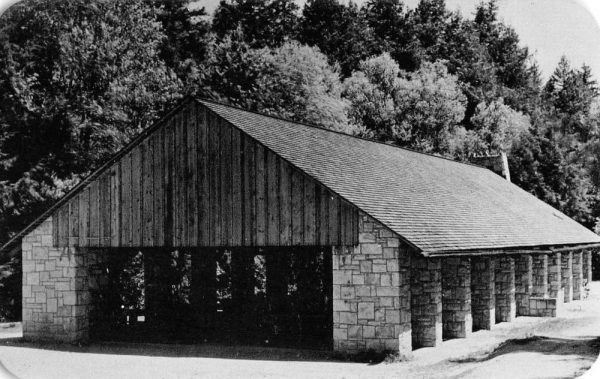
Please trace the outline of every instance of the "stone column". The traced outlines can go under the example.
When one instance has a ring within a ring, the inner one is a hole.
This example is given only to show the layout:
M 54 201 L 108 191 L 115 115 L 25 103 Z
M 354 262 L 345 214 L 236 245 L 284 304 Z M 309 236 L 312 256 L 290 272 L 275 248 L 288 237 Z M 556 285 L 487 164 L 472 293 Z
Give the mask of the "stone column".
M 544 254 L 534 254 L 532 257 L 533 261 L 533 265 L 532 280 L 533 278 L 532 296 L 536 297 L 545 298 L 548 296 L 548 255 Z
M 411 337 L 410 286 L 410 262 L 412 250 L 391 231 L 366 215 L 361 214 L 359 222 L 359 245 L 355 247 L 334 247 L 332 259 L 333 279 L 333 342 L 335 351 L 354 353 L 371 349 L 380 352 L 385 350 L 398 351 L 402 354 L 410 355 L 412 350 Z
M 441 268 L 442 259 L 437 258 L 426 258 L 420 255 L 414 255 L 411 260 L 411 302 L 412 324 L 412 342 L 413 348 L 426 347 L 434 347 L 438 345 L 442 342 L 442 291 Z
M 557 306 L 563 302 L 564 292 L 562 288 L 562 278 L 561 280 L 562 262 L 561 253 L 554 253 L 549 255 L 548 260 L 548 297 L 553 299 L 557 299 Z
M 442 312 L 443 338 L 466 338 L 472 331 L 471 300 L 471 267 L 470 258 L 452 257 L 443 259 L 442 265 Z
M 572 252 L 563 252 L 561 256 L 561 278 L 564 296 L 564 302 L 566 303 L 571 301 L 573 297 L 573 286 L 572 263 Z
M 28 340 L 44 340 L 60 342 L 86 342 L 89 338 L 89 312 L 92 307 L 89 286 L 88 265 L 94 252 L 72 247 L 58 248 L 53 247 L 52 232 L 52 220 L 50 217 L 22 239 L 22 315 L 23 337 Z
M 473 331 L 484 329 L 491 329 L 495 322 L 495 297 L 494 292 L 495 282 L 494 273 L 495 261 L 490 257 L 473 257 L 471 260 L 471 284 Z
M 589 250 L 587 250 L 583 252 L 583 278 L 584 286 L 589 289 L 589 284 L 591 283 L 592 279 L 592 252 Z
M 495 270 L 495 322 L 512 322 L 516 316 L 515 285 L 515 262 L 513 257 L 505 256 L 501 256 L 496 259 Z
M 516 316 L 529 316 L 529 302 L 533 289 L 533 257 L 529 254 L 522 254 L 515 257 L 515 289 L 516 311 Z
M 583 289 L 584 285 L 583 280 L 583 255 L 581 251 L 573 252 L 572 265 L 572 271 L 573 277 L 572 281 L 573 295 L 573 300 L 579 300 L 583 298 Z

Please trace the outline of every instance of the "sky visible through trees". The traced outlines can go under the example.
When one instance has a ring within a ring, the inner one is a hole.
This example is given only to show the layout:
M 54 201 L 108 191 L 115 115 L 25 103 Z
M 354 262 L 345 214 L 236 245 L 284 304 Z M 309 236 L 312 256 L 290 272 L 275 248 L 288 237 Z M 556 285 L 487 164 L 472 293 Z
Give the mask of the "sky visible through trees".
M 507 152 L 513 182 L 592 229 L 600 215 L 600 105 L 595 75 L 588 66 L 574 66 L 565 56 L 545 81 L 535 60 L 514 29 L 500 21 L 496 1 L 482 2 L 471 17 L 449 10 L 443 0 L 422 0 L 411 9 L 399 0 L 368 0 L 359 6 L 331 0 L 308 0 L 302 8 L 285 0 L 221 0 L 212 18 L 183 0 L 64 0 L 23 0 L 0 16 L 0 242 L 11 237 L 185 95 L 191 94 L 266 113 L 462 161 L 474 156 Z M 12 275 L 18 264 L 17 257 L 10 262 L 0 261 L 0 298 L 15 296 L 17 275 Z M 0 307 L 0 318 L 11 318 L 16 308 Z

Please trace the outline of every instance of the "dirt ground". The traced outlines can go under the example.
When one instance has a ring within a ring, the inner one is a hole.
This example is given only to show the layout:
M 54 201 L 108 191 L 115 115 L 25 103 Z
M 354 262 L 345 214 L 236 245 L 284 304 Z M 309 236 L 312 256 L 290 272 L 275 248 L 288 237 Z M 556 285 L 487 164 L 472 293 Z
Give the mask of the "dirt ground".
M 338 361 L 332 354 L 322 352 L 244 347 L 169 345 L 145 345 L 105 343 L 80 347 L 69 345 L 36 345 L 19 342 L 20 325 L 0 324 L 0 377 L 35 378 L 293 378 L 433 378 L 573 378 L 585 374 L 600 353 L 600 282 L 594 282 L 589 300 L 567 304 L 561 317 L 551 319 L 520 317 L 514 322 L 497 324 L 492 331 L 478 331 L 468 338 L 445 341 L 440 347 L 415 350 L 411 359 L 401 362 L 358 363 Z M 588 371 L 586 378 L 600 378 L 600 361 L 594 367 L 595 375 Z

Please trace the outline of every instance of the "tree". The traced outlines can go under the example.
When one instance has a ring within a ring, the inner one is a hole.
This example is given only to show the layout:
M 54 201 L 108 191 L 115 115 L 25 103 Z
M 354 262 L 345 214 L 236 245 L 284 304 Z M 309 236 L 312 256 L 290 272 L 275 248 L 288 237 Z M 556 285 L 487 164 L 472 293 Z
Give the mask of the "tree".
M 190 92 L 195 94 L 242 107 L 252 109 L 253 102 L 251 94 L 256 92 L 256 83 L 263 66 L 262 58 L 256 53 L 257 49 L 252 49 L 246 40 L 240 27 L 228 34 L 220 40 L 213 39 L 209 45 L 206 59 L 201 64 L 195 76 L 189 79 Z
M 547 102 L 556 109 L 557 112 L 565 116 L 585 115 L 589 113 L 590 108 L 593 101 L 598 95 L 598 88 L 595 81 L 592 77 L 589 66 L 584 65 L 581 70 L 572 69 L 568 60 L 565 56 L 562 56 L 557 67 L 544 88 L 544 95 Z
M 363 14 L 355 4 L 351 3 L 347 6 L 336 0 L 308 0 L 303 10 L 299 28 L 298 39 L 301 43 L 316 46 L 329 58 L 331 64 L 339 63 L 343 77 L 349 76 L 357 68 L 360 61 L 378 52 L 372 32 Z
M 356 72 L 346 81 L 344 94 L 351 102 L 349 115 L 354 122 L 363 127 L 379 140 L 388 141 L 423 151 L 444 154 L 449 153 L 450 138 L 464 116 L 466 100 L 455 76 L 449 74 L 443 63 L 424 63 L 420 69 L 412 73 L 403 72 L 387 53 L 364 61 L 360 65 L 361 71 Z
M 416 59 L 418 46 L 410 30 L 407 18 L 409 13 L 405 11 L 404 4 L 399 0 L 371 0 L 366 2 L 361 10 L 367 22 L 373 33 L 375 40 L 375 50 L 389 53 L 399 65 L 403 69 L 412 71 L 419 65 Z
M 156 18 L 162 25 L 162 30 L 166 37 L 160 44 L 160 56 L 167 66 L 173 69 L 181 75 L 182 65 L 185 66 L 185 62 L 190 60 L 198 62 L 203 60 L 206 53 L 208 33 L 210 32 L 210 23 L 207 19 L 208 16 L 204 8 L 192 9 L 189 0 L 147 0 L 150 5 L 155 8 L 157 13 Z
M 257 53 L 264 58 L 265 71 L 261 73 L 257 83 L 256 92 L 252 94 L 258 109 L 267 113 L 294 120 L 323 126 L 335 130 L 353 133 L 354 129 L 349 124 L 346 114 L 347 102 L 341 98 L 342 87 L 338 71 L 328 64 L 327 58 L 316 48 L 302 45 L 296 42 L 291 42 L 270 51 L 265 50 Z
M 474 20 L 474 23 L 479 33 L 480 42 L 487 47 L 488 52 L 497 69 L 497 76 L 500 82 L 509 88 L 517 88 L 526 83 L 528 76 L 528 67 L 529 53 L 527 48 L 519 46 L 519 38 L 517 34 L 513 29 L 498 21 L 498 8 L 496 0 L 490 0 L 486 3 L 482 3 L 477 7 Z
M 397 124 L 393 134 L 400 144 L 410 146 L 422 151 L 439 153 L 443 154 L 449 151 L 449 139 L 464 116 L 466 99 L 461 90 L 456 77 L 449 74 L 445 66 L 439 62 L 434 63 L 425 63 L 418 71 L 408 74 L 398 82 L 398 88 L 395 101 L 398 109 L 397 118 Z
M 215 12 L 212 24 L 212 29 L 220 38 L 239 27 L 250 46 L 259 48 L 267 46 L 272 47 L 279 46 L 294 36 L 297 28 L 298 18 L 298 6 L 293 1 L 281 0 L 269 0 L 265 1 L 249 0 L 221 0 Z
M 18 3 L 5 14 L 1 36 L 0 105 L 1 146 L 0 181 L 2 186 L 0 228 L 4 239 L 24 225 L 53 199 L 59 196 L 82 176 L 105 160 L 141 130 L 152 123 L 162 111 L 180 97 L 180 84 L 175 76 L 157 56 L 160 45 L 164 38 L 153 10 L 141 1 L 105 1 L 91 4 L 82 0 L 74 0 L 67 2 L 38 1 Z
M 329 64 L 327 58 L 316 48 L 302 45 L 297 42 L 289 42 L 277 48 L 252 49 L 244 40 L 240 29 L 224 38 L 222 42 L 214 44 L 209 53 L 206 70 L 207 74 L 203 82 L 206 86 L 199 91 L 210 97 L 249 109 L 301 122 L 316 124 L 337 130 L 354 131 L 348 125 L 346 114 L 347 103 L 341 98 L 342 87 L 337 69 Z
M 396 123 L 396 115 L 397 111 L 395 99 L 399 80 L 400 67 L 389 55 L 385 53 L 380 56 L 370 58 L 360 63 L 359 70 L 353 73 L 344 83 L 344 97 L 350 101 L 351 105 L 348 110 L 349 117 L 355 125 L 360 125 L 368 131 L 368 136 L 381 141 L 392 141 Z
M 510 152 L 513 146 L 523 133 L 528 133 L 530 126 L 529 118 L 520 112 L 516 111 L 504 104 L 502 99 L 492 101 L 488 104 L 484 103 L 479 104 L 471 121 L 475 128 L 475 132 L 482 142 L 485 150 L 476 153 L 490 155 L 498 153 L 502 151 L 510 154 Z

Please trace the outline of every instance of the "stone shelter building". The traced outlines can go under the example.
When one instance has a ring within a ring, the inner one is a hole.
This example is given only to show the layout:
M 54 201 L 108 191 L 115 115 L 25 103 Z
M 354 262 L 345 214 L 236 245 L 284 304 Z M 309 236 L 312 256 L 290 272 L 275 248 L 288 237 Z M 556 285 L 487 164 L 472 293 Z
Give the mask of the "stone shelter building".
M 128 319 L 126 323 L 160 321 L 167 324 L 176 314 L 165 307 L 168 295 L 158 278 L 169 263 L 168 252 L 175 250 L 189 253 L 189 308 L 188 333 L 211 333 L 214 338 L 227 323 L 235 336 L 246 335 L 261 343 L 285 334 L 322 341 L 325 348 L 346 352 L 393 350 L 402 352 L 439 345 L 444 339 L 468 337 L 470 333 L 522 316 L 556 317 L 565 302 L 583 299 L 591 276 L 591 254 L 600 244 L 600 236 L 486 168 L 429 155 L 190 97 L 98 169 L 1 249 L 23 254 L 23 336 L 32 340 L 81 341 L 103 337 L 97 330 L 107 298 L 96 294 L 115 274 L 102 263 L 135 252 L 143 252 L 144 318 Z M 260 318 L 251 318 L 250 311 L 258 294 L 265 302 Z M 229 272 L 227 290 L 216 290 L 225 272 Z M 253 270 L 260 270 L 263 285 L 255 285 Z M 223 314 L 231 315 L 226 324 L 218 323 Z

